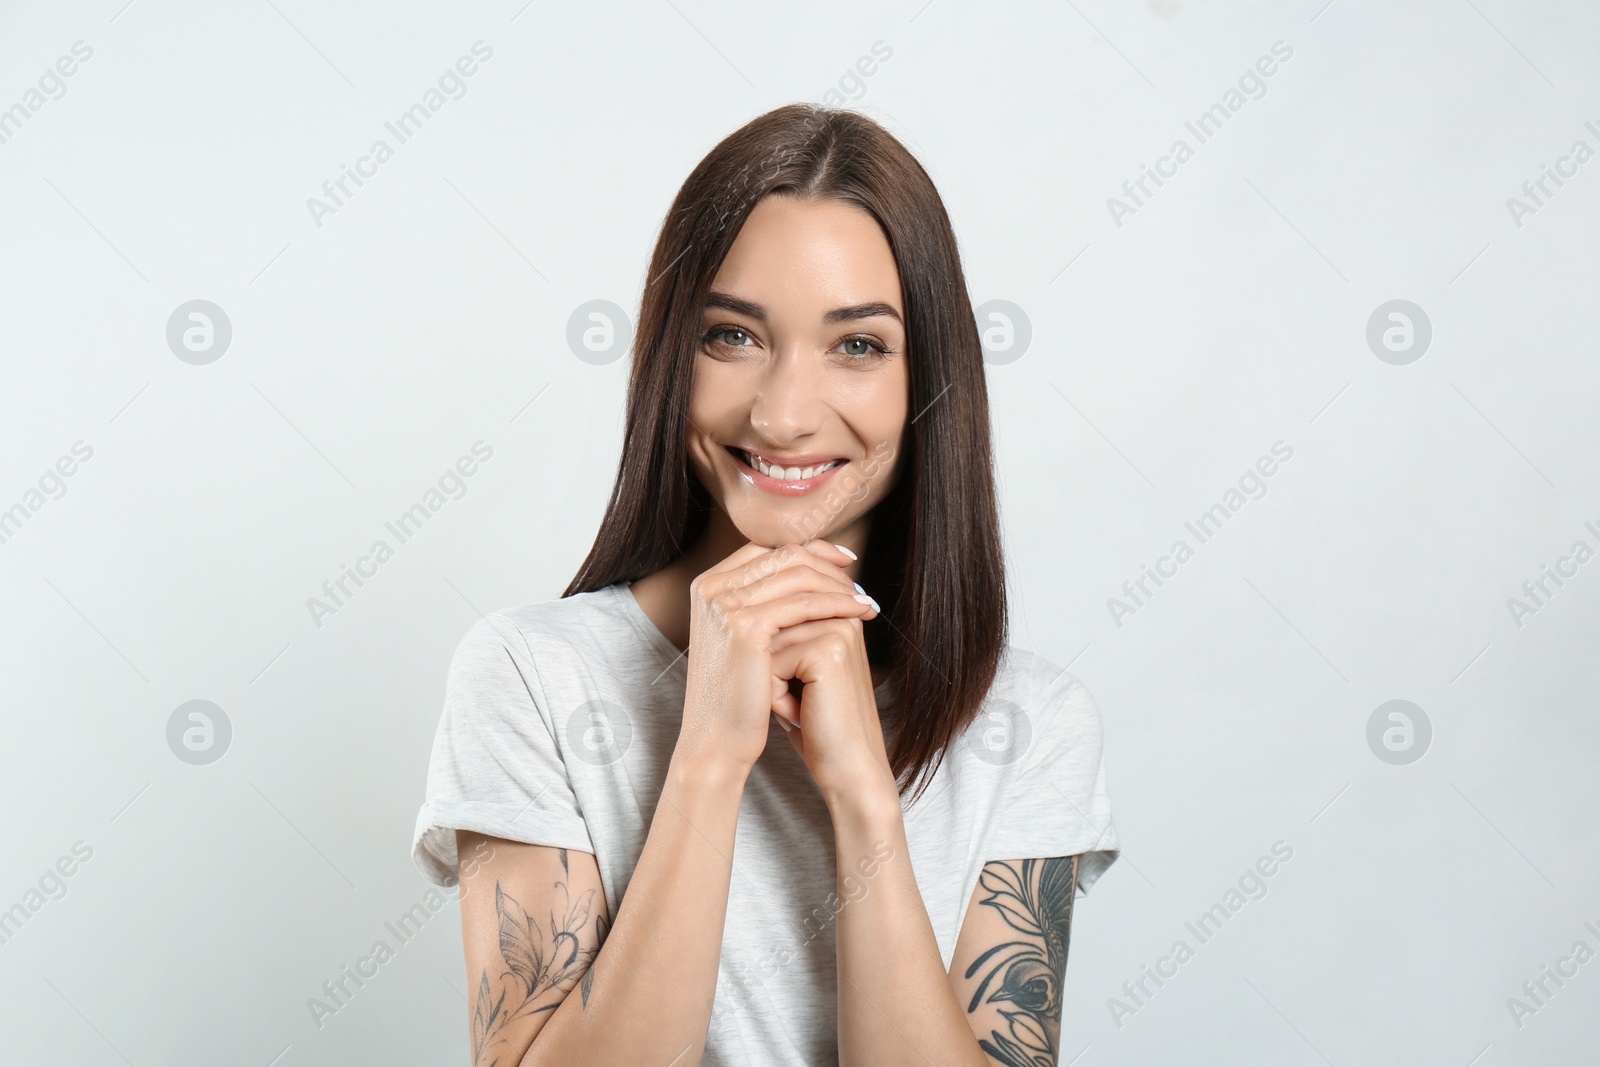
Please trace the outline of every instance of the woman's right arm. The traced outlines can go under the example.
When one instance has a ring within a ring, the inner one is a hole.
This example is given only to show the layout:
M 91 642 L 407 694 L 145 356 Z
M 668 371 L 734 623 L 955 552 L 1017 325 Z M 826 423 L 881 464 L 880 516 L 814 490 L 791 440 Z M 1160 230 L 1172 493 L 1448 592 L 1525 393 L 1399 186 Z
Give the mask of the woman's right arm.
M 615 922 L 610 923 L 595 857 L 589 853 L 519 843 L 458 831 L 463 934 L 471 989 L 469 1010 L 474 1067 L 542 1067 L 580 1063 L 597 1065 L 676 1062 L 674 1067 L 697 1065 L 708 1029 L 722 942 L 737 814 L 746 774 L 723 762 L 689 760 L 680 753 L 674 755 L 647 838 Z

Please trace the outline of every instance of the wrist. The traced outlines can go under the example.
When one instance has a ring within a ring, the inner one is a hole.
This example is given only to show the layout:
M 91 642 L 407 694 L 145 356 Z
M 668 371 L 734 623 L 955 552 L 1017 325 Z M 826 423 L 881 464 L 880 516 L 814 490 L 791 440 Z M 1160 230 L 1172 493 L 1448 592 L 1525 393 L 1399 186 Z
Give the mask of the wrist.
M 741 791 L 752 769 L 752 765 L 722 751 L 689 744 L 680 736 L 670 761 L 668 776 L 683 785 L 694 787 L 727 787 Z
M 885 766 L 879 771 L 867 774 L 849 783 L 823 790 L 824 799 L 835 826 L 836 833 L 842 830 L 873 832 L 886 830 L 901 822 L 903 815 L 897 784 Z

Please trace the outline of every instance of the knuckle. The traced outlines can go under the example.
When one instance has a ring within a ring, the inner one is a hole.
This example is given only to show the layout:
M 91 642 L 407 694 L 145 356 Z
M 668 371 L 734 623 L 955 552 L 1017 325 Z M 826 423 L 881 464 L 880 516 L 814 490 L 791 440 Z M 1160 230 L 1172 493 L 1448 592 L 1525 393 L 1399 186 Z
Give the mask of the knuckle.
M 728 626 L 732 633 L 741 639 L 747 640 L 755 636 L 759 628 L 760 620 L 751 612 L 742 610 L 731 613 L 728 620 Z
M 831 662 L 838 663 L 842 662 L 849 656 L 851 648 L 849 638 L 836 627 L 831 627 L 817 639 L 822 652 Z

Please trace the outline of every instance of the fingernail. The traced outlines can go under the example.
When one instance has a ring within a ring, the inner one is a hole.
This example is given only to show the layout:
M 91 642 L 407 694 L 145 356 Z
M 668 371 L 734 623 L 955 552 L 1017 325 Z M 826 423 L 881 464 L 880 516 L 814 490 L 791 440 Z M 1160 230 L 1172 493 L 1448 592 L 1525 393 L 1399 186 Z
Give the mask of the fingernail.
M 881 615 L 881 608 L 876 600 L 869 597 L 873 611 Z
M 784 729 L 787 732 L 792 732 L 795 728 L 784 717 L 773 712 L 773 716 Z
M 860 583 L 853 582 L 852 584 L 858 593 L 865 594 L 864 588 Z
M 868 604 L 873 605 L 876 609 L 876 603 L 874 599 L 868 595 L 862 593 L 854 596 L 855 600 L 863 604 Z
M 834 546 L 853 560 L 858 560 L 858 555 L 843 545 L 835 544 Z

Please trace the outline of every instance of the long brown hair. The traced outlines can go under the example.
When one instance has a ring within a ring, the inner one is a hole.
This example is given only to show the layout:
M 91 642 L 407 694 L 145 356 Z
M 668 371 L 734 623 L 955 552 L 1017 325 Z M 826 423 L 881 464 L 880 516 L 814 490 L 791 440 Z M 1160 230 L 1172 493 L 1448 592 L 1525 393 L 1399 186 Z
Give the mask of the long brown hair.
M 906 316 L 910 419 L 898 461 L 897 481 L 873 512 L 868 547 L 861 561 L 861 582 L 878 597 L 883 612 L 863 629 L 870 660 L 889 667 L 892 698 L 885 722 L 896 727 L 887 755 L 902 796 L 915 780 L 919 796 L 954 738 L 973 721 L 998 669 L 1007 638 L 1006 598 L 982 349 L 950 221 L 930 177 L 902 144 L 880 125 L 857 112 L 793 103 L 759 116 L 721 141 L 689 175 L 672 204 L 655 247 L 639 308 L 621 457 L 610 500 L 592 549 L 562 597 L 644 578 L 680 558 L 706 529 L 712 501 L 688 466 L 685 429 L 704 304 L 713 280 L 745 220 L 760 198 L 774 194 L 845 202 L 872 214 L 885 234 L 899 270 Z

